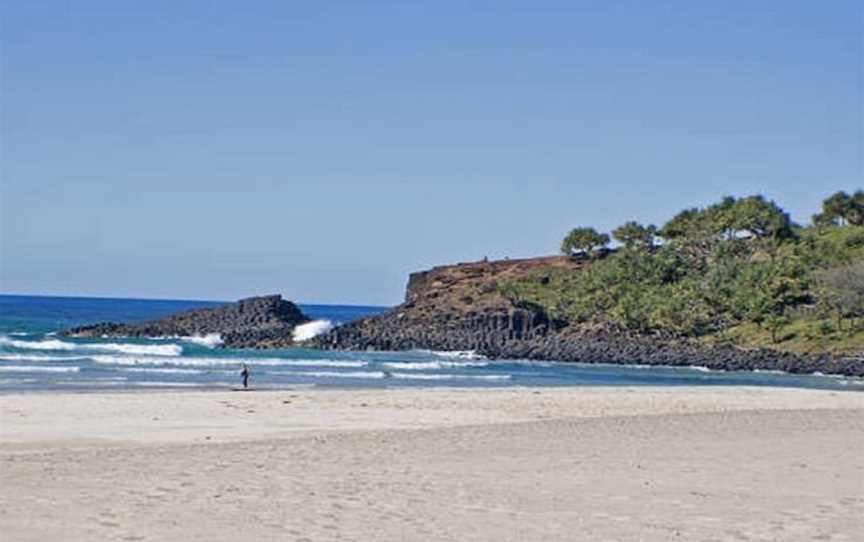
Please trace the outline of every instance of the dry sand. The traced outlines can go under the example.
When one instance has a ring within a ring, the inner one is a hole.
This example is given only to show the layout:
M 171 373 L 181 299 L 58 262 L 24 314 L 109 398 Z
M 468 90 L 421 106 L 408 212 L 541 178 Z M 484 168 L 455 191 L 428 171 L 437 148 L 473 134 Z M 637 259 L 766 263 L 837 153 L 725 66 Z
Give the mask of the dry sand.
M 96 394 L 37 394 L 0 396 L 0 541 L 162 540 L 166 541 L 303 540 L 317 541 L 554 540 L 864 540 L 864 393 L 784 389 L 704 388 L 630 388 L 342 390 Z

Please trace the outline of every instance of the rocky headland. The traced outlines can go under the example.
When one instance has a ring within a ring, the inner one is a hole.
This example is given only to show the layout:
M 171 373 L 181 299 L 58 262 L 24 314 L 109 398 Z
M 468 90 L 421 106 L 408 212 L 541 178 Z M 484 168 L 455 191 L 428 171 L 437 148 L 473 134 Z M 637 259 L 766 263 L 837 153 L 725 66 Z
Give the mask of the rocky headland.
M 279 294 L 244 299 L 234 303 L 187 311 L 161 319 L 137 323 L 124 323 L 104 322 L 65 330 L 61 335 L 73 337 L 101 337 L 106 336 L 151 338 L 155 337 L 221 335 L 222 346 L 232 348 L 274 348 L 290 346 L 294 343 L 293 332 L 296 326 L 311 321 L 294 303 L 283 299 Z
M 746 349 L 730 345 L 710 345 L 682 337 L 630 333 L 607 327 L 577 325 L 551 319 L 541 307 L 529 304 L 517 304 L 501 293 L 501 284 L 515 280 L 547 280 L 543 271 L 559 268 L 579 269 L 589 263 L 564 257 L 547 257 L 516 260 L 486 261 L 439 267 L 410 275 L 404 302 L 384 314 L 359 320 L 339 327 L 306 343 L 317 348 L 353 350 L 395 350 L 424 349 L 448 351 L 471 350 L 490 358 L 571 361 L 594 363 L 681 366 L 700 366 L 716 370 L 775 370 L 793 373 L 816 373 L 864 376 L 864 357 L 800 354 L 766 348 Z
M 610 326 L 577 324 L 552 318 L 540 305 L 515 302 L 503 293 L 502 285 L 515 281 L 547 281 L 547 273 L 564 270 L 578 271 L 590 261 L 555 257 L 473 262 L 439 267 L 410 275 L 404 302 L 382 314 L 348 323 L 302 343 L 306 347 L 337 350 L 368 350 L 391 351 L 418 349 L 445 351 L 472 351 L 491 359 L 517 359 L 660 366 L 698 366 L 716 370 L 756 370 L 864 376 L 864 356 L 795 353 L 768 348 L 748 349 L 729 344 L 708 344 L 692 339 L 666 334 L 642 334 L 623 331 Z M 223 347 L 267 349 L 295 346 L 294 328 L 311 320 L 293 303 L 274 295 L 247 299 L 215 307 L 188 311 L 157 320 L 138 323 L 101 323 L 65 330 L 61 335 L 76 337 L 126 336 L 144 338 L 220 334 Z

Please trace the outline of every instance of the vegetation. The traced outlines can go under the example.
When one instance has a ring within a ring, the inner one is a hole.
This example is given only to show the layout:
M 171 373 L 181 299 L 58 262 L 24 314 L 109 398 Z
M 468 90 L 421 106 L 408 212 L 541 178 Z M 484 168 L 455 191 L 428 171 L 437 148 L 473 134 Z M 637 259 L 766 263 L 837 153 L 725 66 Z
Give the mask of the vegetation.
M 612 231 L 613 237 L 629 249 L 650 249 L 654 248 L 656 238 L 659 231 L 655 225 L 644 226 L 634 221 L 630 221 Z
M 858 190 L 851 196 L 844 192 L 838 192 L 823 201 L 822 212 L 813 217 L 813 221 L 815 225 L 822 226 L 837 225 L 841 226 L 847 224 L 855 225 L 859 226 L 864 225 L 864 191 Z
M 574 325 L 611 327 L 636 333 L 692 337 L 708 342 L 726 342 L 749 347 L 764 346 L 811 352 L 864 351 L 864 222 L 864 191 L 850 195 L 840 192 L 826 199 L 812 226 L 797 226 L 779 205 L 759 195 L 740 198 L 728 197 L 708 207 L 682 210 L 659 229 L 629 221 L 611 232 L 620 246 L 602 259 L 593 257 L 587 266 L 544 271 L 542 280 L 520 280 L 501 285 L 502 293 L 518 303 L 540 305 L 554 318 Z M 562 253 L 572 257 L 594 255 L 609 242 L 609 236 L 586 227 L 573 229 L 562 242 Z
M 590 257 L 595 255 L 595 249 L 605 247 L 610 241 L 609 235 L 604 233 L 598 233 L 594 228 L 580 227 L 572 230 L 566 235 L 562 242 L 561 251 L 564 255 L 571 256 L 588 256 Z

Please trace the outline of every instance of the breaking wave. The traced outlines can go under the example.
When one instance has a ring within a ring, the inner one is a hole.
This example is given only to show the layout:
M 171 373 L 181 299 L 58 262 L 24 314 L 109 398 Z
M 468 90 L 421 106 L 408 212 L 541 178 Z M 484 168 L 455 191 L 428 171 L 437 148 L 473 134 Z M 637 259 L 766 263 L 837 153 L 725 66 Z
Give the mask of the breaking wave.
M 301 367 L 331 367 L 358 368 L 367 366 L 368 362 L 364 361 L 340 360 L 323 359 L 319 360 L 290 360 L 274 358 L 245 358 L 211 357 L 180 357 L 170 358 L 154 356 L 132 356 L 96 355 L 91 358 L 95 363 L 111 365 L 123 365 L 127 366 L 144 365 L 170 365 L 200 367 L 229 366 L 238 366 L 244 363 L 250 366 L 278 366 Z
M 126 372 L 141 373 L 175 374 L 204 374 L 206 371 L 195 369 L 174 368 L 150 367 L 126 367 L 118 369 L 118 370 Z
M 509 380 L 511 375 L 471 375 L 449 374 L 428 374 L 406 373 L 391 373 L 384 371 L 315 371 L 301 372 L 295 371 L 293 372 L 281 372 L 272 374 L 326 378 L 378 379 L 384 379 L 389 378 L 411 380 L 492 380 Z
M 89 359 L 89 356 L 66 356 L 44 355 L 35 355 L 15 353 L 2 353 L 0 356 L 0 360 L 5 361 L 43 362 L 60 361 L 79 361 Z
M 317 320 L 299 325 L 294 328 L 292 337 L 294 341 L 304 341 L 329 331 L 334 327 L 333 323 L 329 320 Z
M 434 355 L 439 357 L 472 360 L 483 360 L 487 358 L 473 350 L 459 351 L 444 351 L 422 350 L 415 350 L 422 353 Z
M 429 374 L 407 373 L 392 373 L 392 378 L 418 380 L 455 380 L 459 379 L 474 380 L 484 380 L 495 381 L 508 380 L 512 377 L 509 375 L 472 375 L 450 374 Z
M 394 369 L 409 370 L 432 370 L 448 368 L 483 367 L 488 366 L 488 362 L 475 362 L 435 361 L 429 362 L 386 362 L 382 363 L 383 366 Z
M 38 366 L 29 365 L 27 366 L 0 366 L 0 372 L 41 372 L 64 373 L 76 373 L 80 371 L 80 367 L 76 366 L 66 367 L 60 367 Z
M 25 341 L 13 339 L 0 335 L 0 345 L 5 345 L 20 349 L 41 350 L 57 350 L 74 351 L 78 350 L 119 352 L 129 354 L 143 354 L 159 356 L 178 356 L 182 354 L 182 346 L 173 344 L 163 344 L 159 345 L 143 344 L 101 343 L 89 343 L 85 344 L 68 342 L 57 339 L 46 339 L 39 341 Z
M 217 333 L 212 333 L 207 335 L 189 336 L 179 337 L 180 340 L 196 344 L 210 348 L 214 348 L 223 344 L 224 341 L 221 335 Z
M 385 373 L 381 371 L 345 371 L 341 372 L 333 371 L 313 371 L 303 372 L 295 371 L 293 372 L 287 372 L 277 373 L 277 374 L 312 377 L 335 378 L 350 378 L 373 379 L 381 379 L 385 378 Z

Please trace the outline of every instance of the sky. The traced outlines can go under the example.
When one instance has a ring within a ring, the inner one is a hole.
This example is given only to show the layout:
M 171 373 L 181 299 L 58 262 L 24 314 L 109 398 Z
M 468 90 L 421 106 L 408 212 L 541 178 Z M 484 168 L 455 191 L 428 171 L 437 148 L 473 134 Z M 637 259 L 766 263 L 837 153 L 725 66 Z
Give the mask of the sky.
M 725 195 L 765 194 L 805 224 L 827 194 L 864 187 L 863 91 L 864 5 L 857 1 L 666 2 L 616 1 L 461 2 L 107 1 L 66 2 L 5 0 L 0 15 L 0 293 L 228 300 L 275 292 L 302 303 L 394 304 L 401 301 L 408 273 L 451 262 L 555 254 L 566 231 L 580 225 L 607 231 L 630 219 L 661 224 L 682 208 L 710 204 Z

